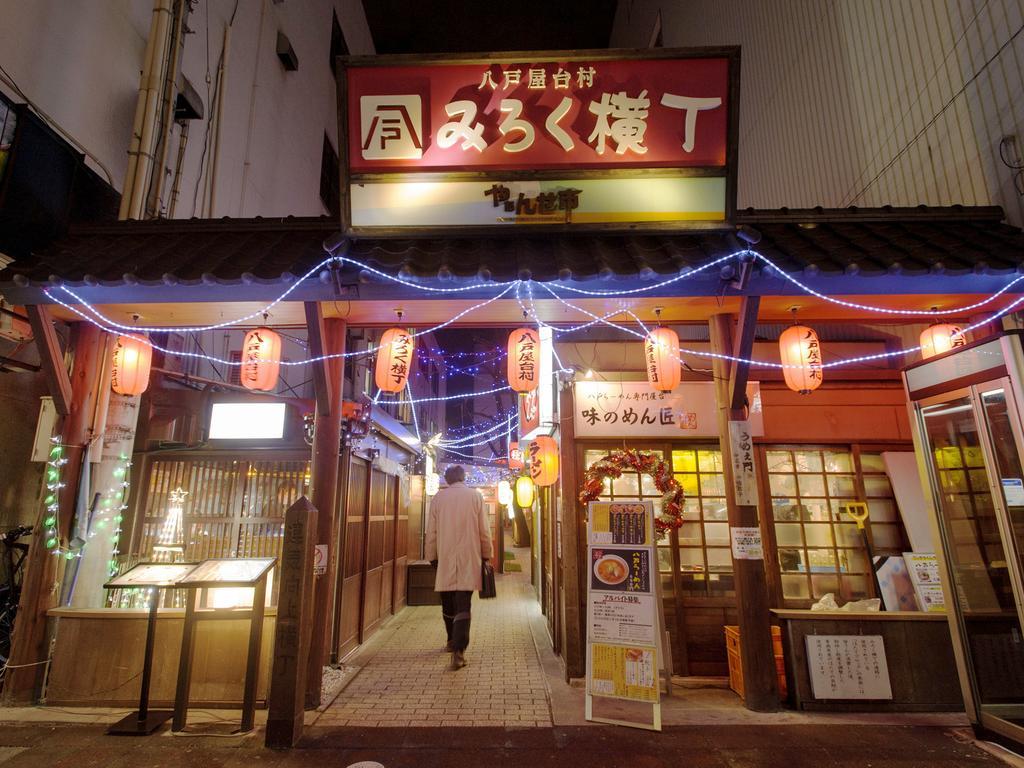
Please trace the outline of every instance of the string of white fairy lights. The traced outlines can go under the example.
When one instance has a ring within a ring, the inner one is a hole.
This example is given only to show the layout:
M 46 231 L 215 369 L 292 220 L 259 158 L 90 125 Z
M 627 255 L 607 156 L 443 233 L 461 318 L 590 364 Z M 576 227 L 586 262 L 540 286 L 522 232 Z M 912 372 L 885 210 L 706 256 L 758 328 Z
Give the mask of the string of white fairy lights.
M 644 334 L 609 319 L 628 310 L 624 308 L 598 315 L 568 301 L 555 290 L 555 286 L 581 295 L 599 297 L 623 297 L 652 291 L 695 276 L 719 264 L 740 257 L 757 259 L 802 291 L 819 299 L 849 308 L 886 314 L 927 317 L 955 315 L 985 306 L 1004 294 L 1024 279 L 1024 275 L 1019 275 L 984 299 L 961 307 L 924 310 L 884 307 L 837 299 L 812 288 L 786 272 L 764 255 L 751 249 L 744 249 L 715 259 L 671 278 L 633 289 L 595 291 L 565 284 L 562 280 L 549 283 L 530 280 L 517 280 L 501 282 L 481 282 L 452 287 L 441 287 L 411 282 L 346 256 L 335 256 L 324 260 L 310 270 L 263 309 L 236 319 L 206 326 L 163 328 L 123 325 L 107 317 L 63 283 L 54 287 L 77 300 L 84 311 L 54 295 L 50 288 L 43 291 L 52 300 L 103 330 L 198 332 L 229 327 L 263 315 L 290 295 L 302 281 L 311 277 L 330 263 L 348 263 L 366 272 L 398 284 L 426 292 L 450 294 L 475 290 L 501 288 L 498 293 L 465 309 L 443 323 L 411 333 L 413 337 L 426 335 L 451 325 L 467 315 L 483 308 L 514 290 L 518 302 L 523 306 L 520 288 L 526 285 L 534 319 L 540 326 L 550 328 L 557 334 L 569 333 L 602 324 L 638 338 L 644 338 Z M 538 316 L 532 294 L 532 286 L 535 282 L 555 299 L 567 307 L 590 317 L 590 321 L 569 328 L 545 324 Z M 921 350 L 916 346 L 869 355 L 863 355 L 822 363 L 829 368 L 910 354 Z M 379 345 L 362 350 L 321 355 L 299 360 L 280 361 L 283 366 L 302 366 L 329 359 L 365 356 L 379 352 Z M 743 358 L 703 350 L 685 349 L 687 354 L 738 361 L 771 368 L 785 368 L 790 366 L 772 361 Z M 228 360 L 204 353 L 170 350 L 148 341 L 154 348 L 174 356 L 203 359 L 213 363 L 231 366 L 243 365 L 241 360 Z M 994 313 L 991 317 L 962 329 L 968 332 L 1012 311 L 1024 301 L 1023 296 Z M 410 402 L 426 402 L 457 399 L 489 393 L 468 393 L 449 397 L 421 398 Z M 559 362 L 559 373 L 568 371 Z

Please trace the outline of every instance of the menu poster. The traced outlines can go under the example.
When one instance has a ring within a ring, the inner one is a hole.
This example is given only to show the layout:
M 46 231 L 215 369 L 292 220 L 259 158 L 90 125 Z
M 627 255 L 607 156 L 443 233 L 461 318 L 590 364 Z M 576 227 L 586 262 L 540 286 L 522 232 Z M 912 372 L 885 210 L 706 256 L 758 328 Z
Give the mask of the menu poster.
M 589 686 L 588 690 L 593 695 L 657 703 L 659 699 L 659 687 L 656 648 L 609 645 L 600 643 L 592 643 Z
M 610 544 L 618 544 L 648 546 L 651 542 L 648 537 L 648 530 L 653 512 L 652 504 L 643 502 L 591 502 L 590 507 L 590 543 L 603 545 Z
M 592 642 L 631 642 L 649 646 L 656 645 L 656 615 L 653 595 L 636 594 L 607 594 L 593 595 L 590 606 L 589 636 Z
M 657 578 L 654 539 L 654 506 L 651 501 L 630 500 L 611 502 L 591 502 L 588 508 L 588 561 L 590 574 L 587 583 L 587 675 L 586 720 L 661 730 L 660 695 L 660 660 L 663 656 L 659 585 Z M 594 697 L 624 699 L 654 705 L 654 724 L 609 719 L 593 715 Z
M 650 552 L 646 549 L 627 549 L 590 547 L 591 573 L 591 590 L 602 591 L 651 593 Z
M 912 582 L 917 595 L 918 603 L 922 611 L 940 613 L 946 610 L 939 571 L 937 558 L 934 553 L 904 553 L 904 559 Z

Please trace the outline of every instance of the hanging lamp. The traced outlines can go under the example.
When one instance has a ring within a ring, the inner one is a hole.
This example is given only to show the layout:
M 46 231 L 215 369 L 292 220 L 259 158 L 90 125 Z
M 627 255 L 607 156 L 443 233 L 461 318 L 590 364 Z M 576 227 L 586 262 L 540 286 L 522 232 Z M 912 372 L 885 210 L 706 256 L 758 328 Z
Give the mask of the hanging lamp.
M 378 389 L 384 392 L 396 393 L 405 389 L 411 369 L 415 342 L 411 332 L 398 326 L 385 331 L 379 344 L 375 369 L 375 382 Z M 402 310 L 397 310 L 399 323 L 403 314 Z
M 658 320 L 658 326 L 649 332 L 644 341 L 645 367 L 649 384 L 655 391 L 666 392 L 672 391 L 681 381 L 680 345 L 678 336 L 674 330 L 660 326 L 661 307 L 655 310 Z
M 812 328 L 796 323 L 796 308 L 793 309 L 794 324 L 780 334 L 779 345 L 785 383 L 790 389 L 800 394 L 809 394 L 821 385 L 823 376 L 821 344 L 817 334 Z

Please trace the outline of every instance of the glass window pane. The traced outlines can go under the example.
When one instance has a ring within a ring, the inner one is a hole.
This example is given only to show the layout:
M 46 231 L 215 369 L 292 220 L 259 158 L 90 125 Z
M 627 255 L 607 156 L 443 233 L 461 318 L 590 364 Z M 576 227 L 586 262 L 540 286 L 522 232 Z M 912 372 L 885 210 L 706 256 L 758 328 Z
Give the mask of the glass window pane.
M 727 523 L 704 523 L 706 543 L 709 546 L 715 545 L 722 546 L 728 546 L 730 543 L 729 527 Z
M 716 498 L 710 499 L 706 498 L 702 500 L 703 515 L 705 520 L 710 520 L 714 521 L 727 520 L 727 507 L 725 499 L 721 498 Z
M 976 492 L 980 491 L 984 492 L 988 490 L 988 478 L 985 469 L 970 469 L 968 472 L 968 477 L 971 489 Z
M 879 549 L 902 550 L 901 539 L 897 526 L 893 525 L 884 525 L 872 524 L 871 529 L 874 546 Z
M 698 450 L 698 467 L 701 472 L 716 472 L 721 473 L 723 470 L 721 450 Z
M 803 551 L 795 549 L 784 549 L 780 548 L 778 552 L 780 567 L 783 572 L 805 572 L 806 570 L 804 566 Z
M 840 572 L 847 573 L 870 573 L 865 552 L 860 549 L 848 549 L 844 550 L 838 550 L 839 568 Z
M 893 497 L 893 492 L 888 477 L 883 475 L 864 475 L 865 494 L 869 497 Z
M 828 479 L 829 495 L 833 497 L 843 497 L 852 498 L 857 496 L 855 479 L 853 475 L 829 475 Z
M 809 549 L 807 553 L 808 561 L 812 572 L 820 572 L 835 571 L 836 563 L 835 551 L 831 549 Z
M 768 472 L 794 472 L 791 452 L 787 451 L 773 451 L 770 450 L 766 452 Z
M 680 564 L 681 571 L 701 572 L 705 570 L 702 550 L 695 548 L 679 548 Z
M 606 498 L 611 496 L 611 479 L 607 477 L 603 479 L 602 488 L 602 496 Z
M 822 472 L 822 459 L 820 451 L 816 450 L 808 451 L 793 451 L 793 458 L 795 463 L 796 471 L 800 473 L 818 473 Z
M 859 530 L 854 523 L 843 523 L 835 526 L 835 532 L 838 540 L 837 545 L 841 547 L 858 547 L 862 545 L 862 538 Z
M 676 479 L 679 483 L 687 497 L 697 496 L 699 492 L 698 477 L 696 474 L 677 474 Z
M 885 499 L 868 500 L 869 517 L 872 522 L 891 522 L 896 520 L 896 506 L 894 501 Z
M 661 547 L 657 547 L 658 567 L 659 572 L 672 572 L 671 552 L 669 548 Z
M 941 487 L 945 491 L 957 493 L 965 493 L 969 491 L 967 483 L 966 473 L 962 470 L 945 470 L 938 473 Z
M 636 473 L 630 472 L 624 474 L 618 478 L 613 480 L 612 490 L 616 497 L 639 497 L 639 479 Z
M 770 489 L 773 496 L 792 496 L 796 495 L 796 481 L 794 475 L 772 474 L 769 478 Z
M 697 463 L 695 451 L 691 450 L 672 450 L 672 468 L 674 472 L 695 472 L 697 469 Z
M 790 599 L 807 599 L 810 597 L 808 580 L 806 576 L 792 576 L 782 575 L 781 580 L 784 597 Z
M 656 496 L 660 497 L 662 494 L 657 489 L 655 483 L 654 478 L 648 475 L 640 475 L 641 485 L 641 494 L 644 496 Z
M 719 474 L 702 474 L 700 477 L 700 486 L 701 494 L 707 496 L 721 496 L 725 494 L 723 475 Z
M 775 520 L 788 521 L 796 521 L 800 519 L 801 513 L 800 505 L 795 498 L 772 498 L 773 516 Z
M 730 549 L 724 548 L 707 548 L 707 555 L 709 570 L 719 572 L 732 572 L 732 561 Z
M 799 492 L 802 497 L 821 497 L 825 496 L 825 484 L 824 477 L 820 475 L 800 475 L 798 478 Z
M 606 456 L 609 452 L 602 450 L 587 449 L 584 453 L 584 464 L 585 468 L 588 468 L 595 463 Z
M 868 576 L 860 576 L 842 575 L 840 578 L 840 594 L 846 601 L 868 598 Z
M 776 523 L 775 527 L 777 544 L 780 547 L 798 547 L 803 545 L 800 525 L 792 523 Z
M 827 472 L 853 472 L 852 454 L 845 451 L 841 452 L 835 451 L 823 451 L 825 468 Z
M 980 446 L 963 446 L 963 456 L 965 465 L 969 467 L 984 467 L 984 458 Z
M 825 499 L 803 498 L 801 507 L 803 519 L 810 521 L 826 522 L 833 519 L 833 515 L 828 501 Z
M 839 577 L 834 575 L 823 575 L 815 574 L 811 576 L 811 584 L 812 594 L 814 598 L 819 598 L 828 593 L 836 594 L 839 590 Z
M 861 452 L 861 468 L 863 472 L 873 472 L 884 473 L 886 469 L 881 453 L 875 453 Z
M 694 523 L 684 522 L 679 531 L 679 540 L 681 545 L 697 546 L 701 546 L 701 527 L 700 523 Z
M 833 547 L 832 529 L 830 524 L 826 523 L 812 523 L 804 526 L 804 531 L 806 538 L 808 547 Z
M 684 500 L 683 505 L 682 516 L 684 520 L 700 520 L 700 511 L 699 500 L 694 498 L 688 498 Z

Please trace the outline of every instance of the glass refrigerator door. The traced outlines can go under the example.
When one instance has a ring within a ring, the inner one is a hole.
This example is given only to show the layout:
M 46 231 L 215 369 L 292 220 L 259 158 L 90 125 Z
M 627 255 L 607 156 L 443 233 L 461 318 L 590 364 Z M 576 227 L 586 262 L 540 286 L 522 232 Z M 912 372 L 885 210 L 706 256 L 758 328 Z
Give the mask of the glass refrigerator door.
M 952 588 L 956 618 L 979 720 L 989 728 L 1013 732 L 1024 725 L 1024 640 L 1022 636 L 1020 562 L 1018 558 L 1024 534 L 1024 470 L 1021 465 L 1020 423 L 1007 380 L 958 391 L 942 401 L 918 406 L 921 427 L 931 460 L 931 480 Z

